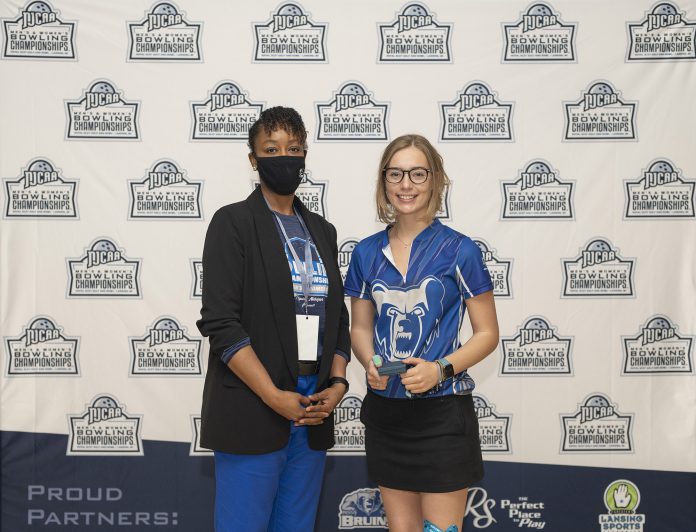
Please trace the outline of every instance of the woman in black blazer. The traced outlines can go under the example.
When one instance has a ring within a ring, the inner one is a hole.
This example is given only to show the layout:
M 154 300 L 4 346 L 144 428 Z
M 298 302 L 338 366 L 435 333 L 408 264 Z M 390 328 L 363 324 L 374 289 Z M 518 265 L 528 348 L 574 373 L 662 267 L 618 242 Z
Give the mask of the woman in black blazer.
M 215 450 L 216 478 L 216 501 L 215 518 L 217 531 L 295 530 L 305 532 L 313 529 L 327 449 L 334 445 L 333 410 L 348 389 L 345 373 L 350 351 L 348 319 L 337 260 L 336 228 L 320 216 L 308 211 L 294 193 L 303 178 L 307 134 L 301 118 L 292 108 L 275 107 L 265 110 L 249 131 L 250 162 L 260 176 L 260 185 L 246 200 L 220 208 L 213 217 L 208 228 L 203 255 L 203 297 L 199 330 L 210 340 L 210 354 L 203 395 L 201 446 Z

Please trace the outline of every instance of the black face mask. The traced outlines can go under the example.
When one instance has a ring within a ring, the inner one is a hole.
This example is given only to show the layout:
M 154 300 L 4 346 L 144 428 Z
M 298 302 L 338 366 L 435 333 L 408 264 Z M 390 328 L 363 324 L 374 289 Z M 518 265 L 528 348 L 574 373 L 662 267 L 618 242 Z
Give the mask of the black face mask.
M 256 158 L 257 168 L 262 182 L 278 195 L 289 195 L 294 193 L 299 186 L 304 175 L 305 163 L 305 157 L 293 156 L 274 156 L 270 157 L 260 157 Z

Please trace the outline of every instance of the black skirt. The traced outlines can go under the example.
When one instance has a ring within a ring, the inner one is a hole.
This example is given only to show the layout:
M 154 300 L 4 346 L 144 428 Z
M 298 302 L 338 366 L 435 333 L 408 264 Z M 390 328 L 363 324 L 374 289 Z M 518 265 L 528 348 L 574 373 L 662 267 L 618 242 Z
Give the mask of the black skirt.
M 442 397 L 407 399 L 393 399 L 380 396 L 368 390 L 363 402 L 360 418 L 366 428 L 366 454 L 369 478 L 379 486 L 408 491 L 438 493 L 455 491 L 469 487 L 483 478 L 484 474 L 478 428 L 478 422 L 471 395 L 453 395 Z

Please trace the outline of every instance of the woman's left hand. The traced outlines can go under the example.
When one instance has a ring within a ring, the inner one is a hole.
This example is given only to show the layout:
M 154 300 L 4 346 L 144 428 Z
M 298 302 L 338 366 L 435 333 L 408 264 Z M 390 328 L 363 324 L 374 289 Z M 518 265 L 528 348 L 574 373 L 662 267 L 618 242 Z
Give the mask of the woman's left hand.
M 417 358 L 410 357 L 401 361 L 412 366 L 412 367 L 400 375 L 402 383 L 409 392 L 414 393 L 422 393 L 429 390 L 439 383 L 440 375 L 440 370 L 437 363 Z
M 331 415 L 338 403 L 343 397 L 345 393 L 345 386 L 341 384 L 337 384 L 307 397 L 312 401 L 313 404 L 305 408 L 307 415 L 299 420 L 295 425 L 314 425 L 323 423 L 324 419 Z

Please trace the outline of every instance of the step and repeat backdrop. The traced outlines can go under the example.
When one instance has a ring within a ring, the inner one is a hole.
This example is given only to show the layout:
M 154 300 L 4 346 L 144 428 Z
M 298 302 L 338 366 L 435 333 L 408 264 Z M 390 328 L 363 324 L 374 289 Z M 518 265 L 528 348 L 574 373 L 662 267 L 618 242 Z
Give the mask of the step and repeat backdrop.
M 696 226 L 694 196 L 696 181 L 696 1 L 554 0 L 549 2 L 437 0 L 419 2 L 351 0 L 118 2 L 5 0 L 1 4 L 0 162 L 2 223 L 0 234 L 0 321 L 2 341 L 2 530 L 212 530 L 214 481 L 211 453 L 199 445 L 201 395 L 208 348 L 195 326 L 200 306 L 202 244 L 208 221 L 219 207 L 245 198 L 257 183 L 247 158 L 247 131 L 264 107 L 290 105 L 301 113 L 309 131 L 308 172 L 297 193 L 310 209 L 328 218 L 338 229 L 340 265 L 345 275 L 354 245 L 379 229 L 372 200 L 379 156 L 389 140 L 408 132 L 424 134 L 439 148 L 452 181 L 438 217 L 479 244 L 494 281 L 501 332 L 500 348 L 471 371 L 487 477 L 470 491 L 465 530 L 693 531 L 696 527 L 696 382 L 693 351 L 696 332 Z M 330 452 L 316 531 L 387 529 L 380 495 L 365 472 L 364 429 L 358 417 L 365 390 L 363 369 L 350 363 L 351 390 L 335 411 L 337 445 Z

